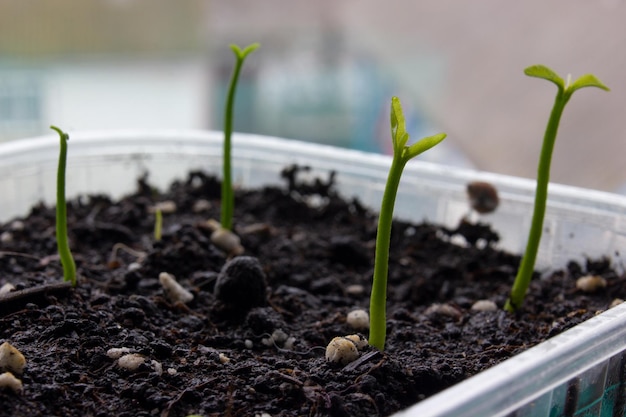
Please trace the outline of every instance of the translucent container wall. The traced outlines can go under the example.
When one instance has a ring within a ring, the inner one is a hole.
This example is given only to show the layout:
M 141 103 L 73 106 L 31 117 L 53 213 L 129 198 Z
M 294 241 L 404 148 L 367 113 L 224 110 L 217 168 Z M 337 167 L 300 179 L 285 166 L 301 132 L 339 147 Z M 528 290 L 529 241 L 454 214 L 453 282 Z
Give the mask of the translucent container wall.
M 571 330 L 398 414 L 404 416 L 623 416 L 626 396 L 626 305 L 621 305 Z M 106 193 L 117 198 L 134 190 L 137 178 L 148 171 L 150 183 L 164 189 L 175 179 L 182 179 L 190 169 L 201 169 L 221 177 L 222 134 L 217 132 L 163 131 L 73 133 L 69 142 L 67 177 L 67 192 L 69 197 L 87 193 Z M 465 185 L 472 180 L 489 181 L 498 188 L 502 203 L 494 214 L 481 216 L 480 220 L 491 224 L 501 237 L 500 247 L 515 253 L 523 253 L 532 210 L 535 183 L 529 180 L 412 161 L 405 168 L 396 203 L 396 217 L 417 221 L 425 220 L 453 227 L 468 213 Z M 252 187 L 269 184 L 281 185 L 280 170 L 291 163 L 313 167 L 307 175 L 325 177 L 331 171 L 336 171 L 337 188 L 344 197 L 358 197 L 362 203 L 376 210 L 380 204 L 390 162 L 390 157 L 292 141 L 251 135 L 235 135 L 233 139 L 233 178 L 242 187 Z M 583 261 L 588 258 L 609 257 L 614 265 L 623 268 L 626 251 L 626 198 L 611 194 L 551 184 L 538 264 L 540 270 L 563 267 L 569 260 Z M 57 135 L 0 144 L 0 223 L 25 214 L 39 200 L 53 205 L 59 141 Z

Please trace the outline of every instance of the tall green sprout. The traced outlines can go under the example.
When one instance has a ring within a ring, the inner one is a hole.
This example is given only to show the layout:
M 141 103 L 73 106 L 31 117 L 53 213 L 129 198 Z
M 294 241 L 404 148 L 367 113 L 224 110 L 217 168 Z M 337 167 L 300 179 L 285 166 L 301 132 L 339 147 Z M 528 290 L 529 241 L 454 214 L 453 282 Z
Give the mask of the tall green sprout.
M 154 229 L 153 233 L 155 241 L 157 242 L 161 241 L 162 237 L 162 229 L 163 219 L 162 210 L 158 205 L 155 209 L 155 222 Z
M 233 123 L 234 103 L 236 88 L 240 72 L 246 57 L 260 46 L 257 42 L 248 46 L 242 50 L 238 45 L 229 45 L 236 56 L 236 63 L 231 78 L 225 107 L 224 122 L 223 164 L 223 175 L 221 193 L 221 226 L 225 229 L 231 230 L 233 221 L 234 209 L 234 194 L 232 186 L 231 161 L 231 139 L 233 128 Z
M 392 97 L 390 118 L 391 122 L 391 133 L 393 148 L 393 157 L 382 201 L 377 230 L 373 283 L 370 301 L 370 323 L 369 344 L 381 350 L 384 349 L 386 337 L 386 301 L 389 251 L 394 205 L 402 172 L 407 162 L 411 159 L 440 143 L 447 136 L 443 132 L 423 139 L 411 145 L 407 145 L 409 135 L 406 131 L 405 120 L 400 101 L 397 97 Z
M 56 131 L 60 137 L 60 150 L 57 174 L 56 216 L 56 235 L 58 251 L 63 269 L 64 281 L 70 281 L 72 286 L 76 286 L 77 280 L 76 266 L 69 246 L 67 227 L 67 218 L 65 192 L 65 179 L 67 152 L 67 142 L 70 136 L 55 126 L 49 127 Z
M 506 310 L 512 312 L 521 307 L 533 273 L 542 232 L 548 192 L 551 159 L 560 121 L 564 108 L 575 91 L 585 87 L 596 87 L 608 91 L 610 90 L 592 74 L 583 75 L 571 84 L 569 76 L 566 82 L 551 69 L 542 65 L 535 65 L 525 69 L 525 75 L 540 78 L 553 82 L 558 88 L 552 111 L 547 124 L 539 161 L 533 214 L 526 249 L 524 254 L 508 300 L 505 306 Z

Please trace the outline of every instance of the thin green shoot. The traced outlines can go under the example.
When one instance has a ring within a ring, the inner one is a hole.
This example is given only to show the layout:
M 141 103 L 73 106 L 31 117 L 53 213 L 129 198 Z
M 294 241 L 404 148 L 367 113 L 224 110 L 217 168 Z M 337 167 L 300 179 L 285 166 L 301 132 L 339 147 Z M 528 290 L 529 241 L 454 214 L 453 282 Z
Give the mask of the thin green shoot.
M 162 238 L 162 227 L 163 219 L 162 212 L 161 208 L 157 205 L 155 208 L 155 217 L 154 234 L 154 238 L 156 242 L 160 242 Z
M 379 217 L 376 240 L 375 259 L 372 290 L 370 300 L 370 324 L 369 343 L 380 350 L 384 349 L 386 337 L 386 302 L 389 252 L 394 206 L 401 175 L 406 163 L 411 159 L 440 143 L 447 135 L 441 133 L 422 139 L 414 144 L 408 145 L 409 135 L 406 131 L 406 125 L 400 101 L 397 97 L 393 97 L 391 104 L 391 132 L 393 148 L 393 157 L 384 192 Z
M 223 164 L 223 175 L 221 193 L 221 224 L 224 229 L 232 230 L 233 217 L 234 213 L 234 194 L 232 185 L 231 162 L 231 139 L 233 128 L 233 121 L 234 105 L 236 88 L 240 72 L 246 57 L 260 46 L 257 42 L 248 46 L 242 50 L 238 45 L 229 45 L 236 56 L 236 63 L 231 78 L 225 107 L 224 122 Z
M 63 269 L 64 281 L 71 282 L 72 286 L 76 286 L 77 282 L 77 277 L 76 266 L 69 245 L 67 226 L 67 212 L 65 194 L 65 181 L 67 150 L 67 142 L 70 136 L 57 127 L 51 125 L 50 128 L 56 131 L 60 137 L 60 150 L 57 174 L 56 217 L 56 235 L 58 251 Z
M 535 65 L 525 69 L 525 75 L 545 79 L 554 83 L 558 90 L 545 132 L 538 166 L 537 181 L 534 203 L 534 207 L 526 249 L 524 254 L 508 300 L 505 306 L 505 310 L 513 312 L 521 307 L 533 274 L 542 232 L 548 194 L 551 159 L 560 121 L 564 108 L 575 91 L 585 87 L 596 87 L 608 91 L 610 90 L 592 74 L 583 75 L 572 83 L 569 77 L 565 81 L 551 69 L 542 65 Z

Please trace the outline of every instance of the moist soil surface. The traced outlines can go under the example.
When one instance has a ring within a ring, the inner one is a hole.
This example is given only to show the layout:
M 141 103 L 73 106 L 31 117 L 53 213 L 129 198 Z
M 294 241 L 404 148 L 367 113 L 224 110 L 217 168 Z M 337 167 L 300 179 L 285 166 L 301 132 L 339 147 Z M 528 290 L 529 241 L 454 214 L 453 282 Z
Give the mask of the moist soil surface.
M 367 336 L 367 329 L 353 329 L 345 319 L 352 309 L 368 309 L 373 267 L 377 217 L 357 201 L 340 198 L 332 189 L 333 177 L 307 182 L 299 181 L 299 168 L 284 171 L 285 187 L 236 191 L 235 229 L 245 250 L 244 255 L 258 258 L 266 281 L 242 278 L 236 290 L 214 291 L 223 266 L 233 258 L 212 243 L 207 219 L 220 219 L 220 182 L 198 172 L 160 192 L 151 188 L 146 179 L 139 180 L 136 194 L 115 202 L 104 196 L 85 196 L 67 203 L 70 239 L 80 278 L 75 289 L 62 283 L 62 268 L 56 253 L 54 208 L 37 205 L 28 216 L 1 224 L 0 285 L 11 282 L 17 289 L 0 299 L 0 342 L 8 341 L 26 356 L 22 393 L 0 390 L 0 415 L 15 416 L 234 416 L 384 416 L 400 410 L 496 364 L 607 309 L 614 299 L 626 297 L 626 278 L 615 273 L 606 261 L 592 261 L 535 277 L 522 310 L 513 315 L 502 310 L 520 258 L 497 249 L 497 233 L 484 224 L 462 223 L 455 231 L 431 224 L 393 223 L 389 268 L 387 341 L 384 353 L 366 346 L 356 361 L 346 365 L 326 362 L 324 349 L 333 337 L 359 333 Z M 168 272 L 195 297 L 189 303 L 173 302 L 158 281 L 161 272 Z M 576 289 L 576 279 L 591 273 L 606 278 L 607 287 L 589 295 Z M 176 212 L 164 210 L 162 239 L 155 242 L 153 204 L 165 201 L 176 202 Z M 121 366 L 115 354 L 140 354 L 139 365 L 134 371 Z M 495 311 L 477 311 L 470 308 L 478 300 L 493 300 L 499 308 Z

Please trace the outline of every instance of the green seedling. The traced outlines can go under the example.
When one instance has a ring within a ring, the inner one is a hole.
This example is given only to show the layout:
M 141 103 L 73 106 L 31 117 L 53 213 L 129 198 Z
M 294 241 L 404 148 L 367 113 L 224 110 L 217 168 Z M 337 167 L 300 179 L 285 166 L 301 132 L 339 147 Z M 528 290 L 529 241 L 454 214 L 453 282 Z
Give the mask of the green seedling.
M 233 128 L 233 123 L 234 103 L 236 88 L 240 72 L 246 57 L 260 46 L 257 42 L 248 46 L 242 50 L 239 46 L 235 45 L 230 46 L 236 57 L 236 63 L 231 78 L 225 107 L 224 122 L 223 175 L 221 193 L 221 224 L 224 229 L 232 230 L 233 217 L 234 211 L 234 194 L 232 186 L 231 165 L 231 139 Z
M 158 205 L 155 209 L 155 217 L 154 234 L 154 238 L 156 242 L 160 242 L 162 238 L 162 225 L 163 221 L 162 210 Z
M 51 125 L 51 129 L 55 130 L 60 135 L 60 151 L 58 164 L 57 177 L 56 220 L 56 235 L 58 251 L 63 269 L 64 281 L 70 281 L 72 286 L 76 286 L 77 280 L 76 267 L 69 245 L 67 229 L 67 214 L 65 194 L 65 179 L 67 152 L 67 142 L 70 136 L 57 127 Z
M 525 75 L 540 78 L 553 82 L 558 88 L 554 104 L 545 132 L 539 161 L 533 214 L 526 249 L 524 254 L 508 300 L 505 306 L 505 310 L 512 312 L 518 309 L 522 304 L 533 273 L 542 232 L 548 189 L 551 159 L 560 121 L 564 108 L 575 91 L 585 87 L 596 87 L 608 91 L 610 90 L 592 74 L 583 75 L 571 84 L 569 75 L 566 82 L 551 69 L 542 65 L 535 65 L 525 69 Z
M 443 133 L 424 138 L 414 144 L 408 145 L 409 135 L 406 131 L 405 121 L 400 101 L 397 97 L 393 97 L 391 104 L 391 132 L 393 148 L 393 157 L 384 192 L 379 217 L 376 241 L 375 260 L 372 291 L 370 301 L 370 325 L 369 344 L 381 350 L 384 349 L 386 337 L 386 299 L 389 251 L 394 205 L 402 172 L 407 162 L 411 159 L 440 143 L 447 135 Z

